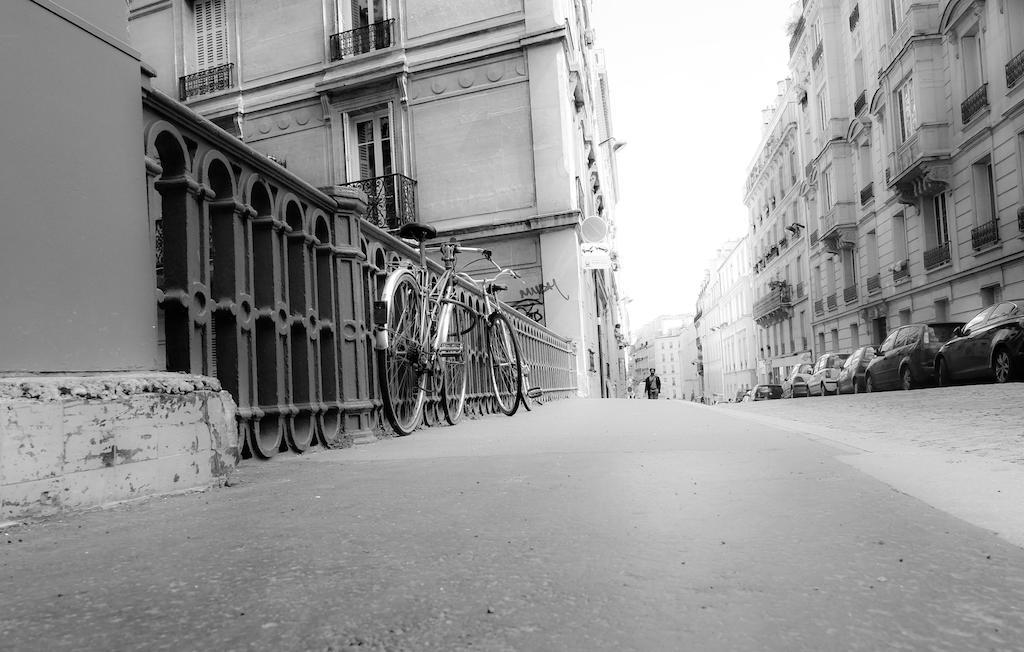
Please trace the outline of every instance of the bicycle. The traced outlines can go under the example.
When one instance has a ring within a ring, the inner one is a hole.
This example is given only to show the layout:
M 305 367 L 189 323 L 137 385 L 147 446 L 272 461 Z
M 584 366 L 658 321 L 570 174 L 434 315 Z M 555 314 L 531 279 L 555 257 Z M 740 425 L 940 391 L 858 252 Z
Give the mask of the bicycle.
M 445 421 L 451 425 L 457 424 L 465 413 L 468 351 L 463 339 L 482 318 L 486 326 L 486 342 L 491 388 L 499 410 L 509 416 L 515 414 L 522 400 L 523 384 L 521 351 L 515 331 L 493 295 L 507 288 L 495 282 L 504 275 L 520 278 L 513 270 L 502 268 L 492 261 L 490 250 L 462 246 L 453 238 L 446 242 L 428 245 L 426 241 L 436 237 L 436 229 L 428 224 L 408 223 L 399 230 L 399 237 L 418 242 L 419 264 L 402 263 L 387 276 L 380 301 L 374 303 L 374 340 L 384 413 L 397 434 L 408 435 L 421 424 L 429 383 L 439 392 Z M 482 257 L 469 263 L 486 260 L 499 270 L 498 276 L 479 282 L 457 268 L 457 255 L 463 252 L 479 253 Z M 457 298 L 457 282 L 459 278 L 483 290 L 485 311 L 479 311 Z M 439 250 L 444 270 L 435 282 L 429 283 L 427 248 Z M 464 316 L 473 319 L 466 327 Z

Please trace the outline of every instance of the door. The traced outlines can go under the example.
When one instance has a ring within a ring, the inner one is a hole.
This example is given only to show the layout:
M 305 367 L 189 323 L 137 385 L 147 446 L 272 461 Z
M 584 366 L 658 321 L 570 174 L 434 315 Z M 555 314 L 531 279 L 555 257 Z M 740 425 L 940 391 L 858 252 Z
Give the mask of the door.
M 359 115 L 353 119 L 356 144 L 356 174 L 363 183 L 359 185 L 368 196 L 367 217 L 379 225 L 386 226 L 396 223 L 395 186 L 390 115 L 388 110 L 382 109 L 373 112 Z
M 880 353 L 872 363 L 870 371 L 873 385 L 879 389 L 891 388 L 896 384 L 894 379 L 896 375 L 899 358 L 898 343 L 902 328 L 891 333 L 883 343 Z
M 970 320 L 965 326 L 963 330 L 964 339 L 960 344 L 958 353 L 964 377 L 975 377 L 987 373 L 988 361 L 988 350 L 984 347 L 982 333 L 985 323 L 996 307 L 990 306 Z
M 350 14 L 353 33 L 353 45 L 356 55 L 378 49 L 390 47 L 390 31 L 387 27 L 387 3 L 383 0 L 347 0 L 350 4 Z

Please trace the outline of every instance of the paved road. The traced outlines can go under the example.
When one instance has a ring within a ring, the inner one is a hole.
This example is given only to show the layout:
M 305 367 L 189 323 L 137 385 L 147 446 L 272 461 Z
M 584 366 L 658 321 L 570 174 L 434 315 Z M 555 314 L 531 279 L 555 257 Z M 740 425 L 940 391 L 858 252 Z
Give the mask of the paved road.
M 852 463 L 872 452 L 748 418 L 755 412 L 671 402 L 583 400 L 550 404 L 512 419 L 493 417 L 353 449 L 243 464 L 235 486 L 2 530 L 0 542 L 0 648 L 7 650 L 756 650 L 1021 650 L 1024 631 L 1024 548 L 880 481 L 875 472 Z

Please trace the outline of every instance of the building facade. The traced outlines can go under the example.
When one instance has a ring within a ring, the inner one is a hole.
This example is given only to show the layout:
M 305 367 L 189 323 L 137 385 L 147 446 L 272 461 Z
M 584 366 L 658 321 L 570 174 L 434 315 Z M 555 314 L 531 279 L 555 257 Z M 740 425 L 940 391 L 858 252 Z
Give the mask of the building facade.
M 699 394 L 699 381 L 697 373 L 696 334 L 694 329 L 692 313 L 691 314 L 662 315 L 638 329 L 631 356 L 632 382 L 636 396 L 643 398 L 644 380 L 654 368 L 662 383 L 661 398 L 689 400 Z
M 725 244 L 718 252 L 707 272 L 698 297 L 694 322 L 698 339 L 698 366 L 701 372 L 703 395 L 705 402 L 718 402 L 734 400 L 737 392 L 751 388 L 756 382 L 756 335 L 752 312 L 752 267 L 748 236 Z
M 983 307 L 1002 300 L 1024 299 L 1024 203 L 1024 90 L 1024 3 L 959 0 L 912 2 L 905 0 L 807 0 L 794 27 L 791 43 L 791 72 L 798 95 L 807 162 L 800 184 L 808 215 L 813 352 L 849 351 L 860 345 L 880 342 L 892 327 L 918 321 L 967 320 Z
M 493 250 L 495 260 L 516 270 L 524 280 L 510 287 L 504 299 L 540 323 L 572 338 L 577 347 L 580 394 L 610 396 L 620 356 L 614 330 L 620 311 L 615 281 L 614 214 L 617 192 L 614 139 L 608 107 L 609 83 L 590 22 L 591 0 L 482 0 L 453 11 L 443 0 L 295 0 L 131 0 L 132 39 L 157 74 L 153 84 L 315 186 L 353 185 L 369 195 L 367 219 L 389 230 L 414 219 L 434 225 L 440 238 L 452 237 Z
M 748 173 L 745 200 L 749 215 L 749 237 L 753 262 L 751 267 L 754 301 L 751 315 L 757 325 L 757 377 L 759 382 L 779 383 L 795 365 L 811 361 L 811 305 L 807 289 L 808 266 L 806 205 L 800 191 L 804 165 L 800 99 L 793 83 L 788 79 L 779 83 L 775 103 L 763 111 L 763 137 Z

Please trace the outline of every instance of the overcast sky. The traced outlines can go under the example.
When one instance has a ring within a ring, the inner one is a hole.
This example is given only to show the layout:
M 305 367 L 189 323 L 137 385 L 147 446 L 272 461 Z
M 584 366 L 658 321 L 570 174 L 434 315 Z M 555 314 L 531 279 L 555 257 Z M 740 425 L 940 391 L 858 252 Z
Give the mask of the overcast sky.
M 742 201 L 746 172 L 761 138 L 761 109 L 773 103 L 778 82 L 787 76 L 788 42 L 784 26 L 793 13 L 793 0 L 731 0 L 723 2 L 696 2 L 692 0 L 656 0 L 642 3 L 623 0 L 593 0 L 597 47 L 605 49 L 612 103 L 613 136 L 628 145 L 618 151 L 621 198 L 616 208 L 617 246 L 622 264 L 620 293 L 633 300 L 627 305 L 633 330 L 662 313 L 693 312 L 702 276 L 717 248 L 727 239 L 741 237 L 746 231 L 746 209 Z

